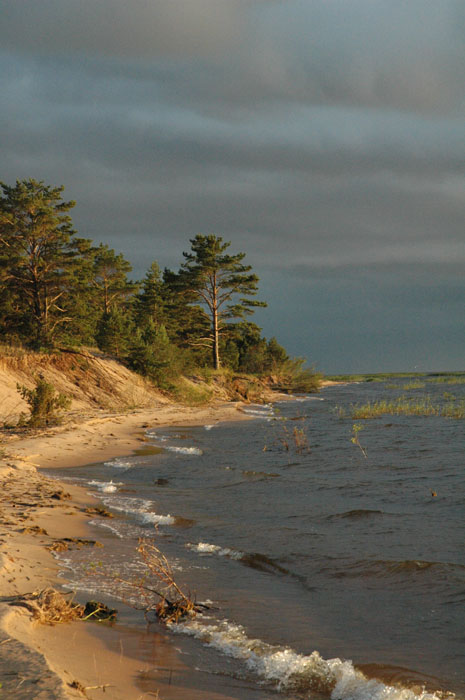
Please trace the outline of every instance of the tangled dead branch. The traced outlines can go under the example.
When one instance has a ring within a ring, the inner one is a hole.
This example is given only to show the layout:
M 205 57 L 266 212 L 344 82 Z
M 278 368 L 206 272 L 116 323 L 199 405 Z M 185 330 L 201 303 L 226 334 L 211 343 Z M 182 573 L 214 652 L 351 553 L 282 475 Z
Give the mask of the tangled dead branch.
M 138 589 L 145 604 L 144 610 L 146 615 L 153 610 L 159 619 L 167 623 L 176 622 L 186 617 L 191 617 L 206 607 L 197 603 L 184 591 L 180 587 L 175 580 L 171 565 L 164 554 L 154 544 L 142 539 L 138 543 L 137 551 L 145 565 L 147 573 L 142 580 L 130 582 L 132 586 Z M 147 579 L 154 582 L 159 581 L 163 586 L 163 590 L 157 590 L 151 585 L 147 585 Z
M 84 607 L 76 603 L 66 595 L 59 592 L 52 588 L 47 588 L 38 592 L 28 593 L 3 599 L 4 602 L 8 602 L 9 605 L 22 607 L 28 610 L 39 623 L 51 625 L 70 621 L 81 618 L 83 614 Z
M 185 592 L 175 580 L 172 568 L 165 555 L 150 541 L 140 539 L 136 550 L 140 557 L 144 566 L 144 572 L 142 576 L 129 578 L 108 571 L 101 564 L 97 566 L 93 565 L 87 569 L 88 575 L 101 576 L 105 578 L 110 577 L 119 587 L 119 595 L 123 595 L 124 601 L 134 609 L 142 611 L 148 620 L 150 614 L 154 614 L 158 619 L 166 623 L 177 622 L 187 617 L 191 617 L 208 607 L 196 602 L 189 593 Z

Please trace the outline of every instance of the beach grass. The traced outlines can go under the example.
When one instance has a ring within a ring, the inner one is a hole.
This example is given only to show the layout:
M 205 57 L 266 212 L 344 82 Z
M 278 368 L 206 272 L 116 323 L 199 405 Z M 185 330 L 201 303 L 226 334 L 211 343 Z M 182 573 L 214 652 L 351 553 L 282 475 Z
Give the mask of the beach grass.
M 402 396 L 392 400 L 385 399 L 374 401 L 370 401 L 363 404 L 351 405 L 349 411 L 351 418 L 356 419 L 369 419 L 387 415 L 426 416 L 436 416 L 450 418 L 461 419 L 465 418 L 465 401 L 451 401 L 445 404 L 433 403 L 430 397 L 426 396 L 417 398 Z M 338 411 L 339 417 L 343 417 L 340 411 Z
M 382 382 L 391 381 L 397 379 L 412 379 L 412 382 L 419 381 L 424 381 L 436 383 L 455 384 L 461 384 L 465 383 L 465 372 L 460 371 L 456 372 L 439 372 L 435 373 L 429 372 L 402 372 L 380 373 L 369 373 L 325 375 L 326 380 L 350 382 Z
M 213 394 L 212 388 L 204 385 L 196 385 L 186 380 L 182 380 L 177 383 L 172 392 L 176 399 L 176 400 L 185 405 L 193 407 L 204 406 L 210 402 Z
M 426 381 L 433 383 L 453 385 L 458 384 L 465 384 L 465 376 L 461 373 L 456 374 L 442 376 L 428 377 Z

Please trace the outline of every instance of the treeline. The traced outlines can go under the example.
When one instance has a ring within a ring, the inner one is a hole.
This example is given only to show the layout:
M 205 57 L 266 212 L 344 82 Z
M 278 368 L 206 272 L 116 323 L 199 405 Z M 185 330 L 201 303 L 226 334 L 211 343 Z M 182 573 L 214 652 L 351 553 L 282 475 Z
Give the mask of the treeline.
M 258 289 L 258 278 L 244 262 L 245 253 L 229 254 L 229 244 L 220 237 L 198 235 L 190 241 L 192 249 L 184 254 L 179 270 L 160 269 L 156 261 L 152 262 L 143 280 L 130 280 L 131 265 L 124 257 L 105 244 L 94 245 L 91 240 L 77 237 L 69 212 L 76 202 L 62 200 L 63 187 L 51 187 L 29 178 L 11 186 L 1 183 L 3 194 L 0 200 L 0 337 L 3 342 L 39 350 L 97 345 L 101 350 L 119 358 L 132 368 L 166 388 L 178 375 L 206 367 L 229 368 L 236 372 L 285 375 L 307 386 L 300 387 L 309 391 L 315 383 L 314 373 L 302 371 L 303 360 L 289 358 L 285 350 L 274 338 L 267 340 L 262 337 L 260 328 L 248 319 L 256 307 L 267 305 L 255 299 Z

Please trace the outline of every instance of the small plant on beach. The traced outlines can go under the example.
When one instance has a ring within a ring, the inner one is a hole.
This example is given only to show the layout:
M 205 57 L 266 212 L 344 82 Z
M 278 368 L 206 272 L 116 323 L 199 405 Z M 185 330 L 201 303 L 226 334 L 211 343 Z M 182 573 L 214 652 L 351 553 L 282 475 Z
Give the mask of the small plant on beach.
M 367 458 L 367 454 L 366 451 L 359 441 L 359 434 L 361 430 L 363 430 L 364 426 L 360 424 L 356 423 L 352 425 L 352 433 L 351 442 L 357 446 L 358 446 L 365 458 Z
M 34 389 L 30 389 L 23 385 L 17 384 L 17 390 L 30 407 L 30 416 L 28 420 L 24 420 L 24 424 L 33 428 L 40 428 L 58 424 L 62 421 L 61 411 L 69 408 L 71 404 L 71 399 L 62 393 L 56 393 L 54 386 L 40 377 L 36 381 L 36 385 Z

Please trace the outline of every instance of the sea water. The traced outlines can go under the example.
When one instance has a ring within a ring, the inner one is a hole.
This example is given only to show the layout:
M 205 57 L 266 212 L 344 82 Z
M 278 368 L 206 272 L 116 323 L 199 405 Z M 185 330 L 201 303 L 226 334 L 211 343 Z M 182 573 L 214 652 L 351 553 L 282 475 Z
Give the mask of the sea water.
M 201 426 L 147 429 L 147 440 L 161 450 L 60 472 L 59 476 L 87 486 L 116 517 L 91 519 L 91 525 L 104 547 L 98 551 L 86 549 L 60 554 L 66 584 L 86 595 L 95 593 L 139 605 L 137 590 L 122 582 L 142 577 L 146 571 L 135 550 L 140 536 L 159 547 L 171 562 L 176 580 L 210 606 L 197 618 L 170 627 L 168 634 L 177 640 L 188 640 L 204 671 L 240 679 L 270 695 L 250 692 L 250 697 L 340 698 L 344 700 L 441 698 L 451 692 L 465 698 L 465 565 L 464 420 L 430 416 L 391 416 L 355 421 L 350 415 L 351 405 L 404 395 L 421 397 L 427 393 L 434 404 L 464 401 L 465 386 L 427 382 L 421 388 L 410 388 L 405 379 L 394 384 L 368 383 L 329 387 L 317 395 L 296 398 L 270 406 L 248 406 L 249 421 Z M 355 442 L 354 423 L 363 425 Z M 145 625 L 142 614 L 131 623 Z

